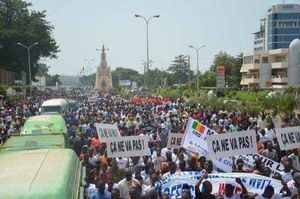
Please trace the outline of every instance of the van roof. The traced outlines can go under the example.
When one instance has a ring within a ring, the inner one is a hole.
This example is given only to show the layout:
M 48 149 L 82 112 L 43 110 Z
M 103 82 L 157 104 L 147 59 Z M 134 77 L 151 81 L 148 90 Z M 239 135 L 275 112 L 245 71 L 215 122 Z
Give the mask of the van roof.
M 56 115 L 48 115 L 32 116 L 28 118 L 27 119 L 22 129 L 21 130 L 20 134 L 33 134 L 52 133 L 67 133 L 66 125 L 65 122 L 64 118 L 60 115 L 58 114 L 54 114 Z
M 66 143 L 65 145 L 64 135 L 56 134 L 48 134 L 44 135 L 34 135 L 12 136 L 7 140 L 2 148 L 1 152 L 8 151 L 16 151 L 27 150 L 40 149 L 61 148 L 65 148 Z
M 64 99 L 49 99 L 51 100 L 44 101 L 42 105 L 42 107 L 45 106 L 65 106 L 67 105 L 67 101 Z
M 4 153 L 0 153 L 0 189 L 1 197 L 6 198 L 76 198 L 71 194 L 76 194 L 74 186 L 76 186 L 76 178 L 80 173 L 80 161 L 72 149 L 43 149 L 41 150 L 33 150 Z

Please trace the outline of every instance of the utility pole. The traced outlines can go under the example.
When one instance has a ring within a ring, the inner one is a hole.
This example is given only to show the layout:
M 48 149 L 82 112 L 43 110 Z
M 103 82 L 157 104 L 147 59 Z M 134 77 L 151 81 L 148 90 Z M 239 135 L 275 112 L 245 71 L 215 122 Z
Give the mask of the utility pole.
M 196 48 L 191 45 L 189 47 L 195 50 L 196 51 L 197 59 L 197 72 L 196 76 L 197 80 L 197 96 L 199 96 L 199 50 L 207 46 L 204 45 L 198 48 Z
M 30 49 L 35 46 L 38 45 L 38 42 L 36 42 L 30 46 L 26 46 L 21 43 L 17 43 L 18 45 L 23 47 L 27 49 L 28 59 L 28 67 L 29 77 L 29 81 L 30 95 L 32 91 L 31 83 L 32 85 L 31 72 L 31 61 L 30 57 L 31 59 L 30 53 Z
M 143 19 L 144 19 L 144 20 L 146 24 L 146 39 L 147 43 L 146 41 L 147 49 L 147 69 L 148 75 L 147 73 L 148 79 L 147 77 L 148 81 L 147 81 L 148 83 L 148 89 L 149 95 L 151 91 L 150 74 L 149 57 L 149 21 L 154 18 L 158 18 L 161 16 L 159 15 L 155 15 L 147 19 L 141 15 L 137 14 L 135 14 L 135 17 L 139 17 Z
M 190 55 L 188 55 L 188 94 L 190 98 L 190 89 L 191 85 L 190 78 Z
M 162 66 L 162 86 L 164 89 L 164 70 Z

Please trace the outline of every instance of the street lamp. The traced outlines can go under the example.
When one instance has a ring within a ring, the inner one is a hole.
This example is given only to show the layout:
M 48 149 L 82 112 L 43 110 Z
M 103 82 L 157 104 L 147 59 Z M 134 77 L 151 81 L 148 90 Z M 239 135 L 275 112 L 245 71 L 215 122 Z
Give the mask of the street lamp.
M 29 71 L 27 72 L 29 72 L 29 76 L 30 90 L 30 95 L 31 93 L 31 82 L 32 84 L 31 75 L 31 70 L 30 55 L 30 49 L 35 46 L 39 44 L 40 43 L 36 42 L 30 46 L 29 47 L 24 45 L 21 43 L 16 43 L 19 45 L 27 49 L 28 53 L 28 67 Z
M 199 94 L 199 50 L 207 46 L 203 45 L 201 46 L 202 47 L 196 48 L 191 45 L 189 45 L 189 47 L 195 50 L 197 55 L 197 77 L 196 75 L 197 79 L 197 97 Z
M 88 74 L 89 78 L 88 76 L 88 81 L 89 87 L 91 83 L 90 79 L 91 69 L 90 64 L 93 60 L 94 62 L 94 59 L 85 59 L 84 61 L 88 62 L 88 67 L 87 65 L 88 70 Z
M 141 15 L 137 14 L 135 14 L 135 17 L 139 17 L 145 20 L 146 26 L 146 30 L 147 46 L 147 63 L 148 79 L 148 89 L 150 93 L 151 84 L 150 83 L 150 76 L 149 61 L 149 35 L 148 37 L 149 33 L 149 21 L 154 18 L 158 18 L 161 16 L 159 15 L 155 15 L 147 19 Z

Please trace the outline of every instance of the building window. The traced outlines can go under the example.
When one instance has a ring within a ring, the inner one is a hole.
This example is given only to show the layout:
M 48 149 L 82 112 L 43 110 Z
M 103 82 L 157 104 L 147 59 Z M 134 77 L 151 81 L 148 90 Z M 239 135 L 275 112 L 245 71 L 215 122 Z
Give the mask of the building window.
M 253 56 L 245 56 L 244 59 L 244 64 L 252 64 L 253 62 Z
M 262 63 L 269 63 L 269 58 L 267 57 L 262 57 Z
M 279 19 L 283 20 L 288 19 L 299 19 L 300 17 L 300 13 L 274 13 L 269 15 L 269 20 L 275 20 Z
M 296 27 L 297 26 L 297 22 L 278 22 L 278 27 Z
M 264 33 L 262 32 L 257 32 L 259 33 L 255 33 L 255 39 L 258 39 L 264 37 Z
M 269 43 L 268 46 L 268 50 L 276 49 L 285 48 L 289 48 L 289 43 Z
M 293 28 L 290 27 L 286 28 L 272 28 L 271 31 L 268 32 L 268 35 L 285 34 L 300 34 L 300 32 L 299 28 Z
M 275 58 L 275 62 L 286 62 L 286 56 L 276 56 Z
M 260 62 L 260 56 L 259 55 L 255 55 L 255 64 L 259 64 Z
M 254 48 L 254 51 L 258 51 L 263 50 L 263 47 L 258 47 Z
M 263 40 L 258 40 L 254 42 L 255 46 L 257 44 L 259 44 L 263 43 Z

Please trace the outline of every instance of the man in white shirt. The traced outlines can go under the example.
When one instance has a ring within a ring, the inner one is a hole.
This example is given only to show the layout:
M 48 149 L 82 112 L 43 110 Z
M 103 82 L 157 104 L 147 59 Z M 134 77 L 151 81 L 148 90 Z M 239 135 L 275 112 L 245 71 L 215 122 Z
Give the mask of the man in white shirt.
M 262 115 L 262 116 L 258 121 L 257 127 L 260 129 L 265 129 L 266 128 L 268 123 L 267 122 L 265 118 L 265 115 Z
M 263 194 L 256 196 L 255 199 L 280 199 L 282 198 L 291 196 L 291 193 L 289 189 L 288 188 L 286 193 L 274 193 L 274 189 L 271 185 L 267 185 L 265 189 Z
M 265 128 L 266 135 L 270 138 L 268 139 L 271 139 L 273 144 L 275 143 L 274 140 L 276 137 L 276 135 L 273 129 L 272 130 L 270 125 L 268 125 L 267 128 Z
M 135 188 L 140 186 L 140 185 L 139 181 L 133 178 L 132 179 L 132 174 L 130 169 L 126 168 L 124 173 L 125 177 L 125 178 L 118 183 L 118 190 L 119 188 L 121 198 L 130 198 L 129 192 L 130 188 L 135 187 Z
M 300 172 L 295 172 L 293 176 L 293 180 L 289 181 L 287 184 L 287 186 L 291 193 L 291 198 L 299 198 L 300 188 Z
M 223 197 L 225 199 L 238 199 L 243 198 L 244 195 L 248 193 L 247 190 L 243 184 L 243 183 L 240 178 L 237 178 L 236 181 L 242 188 L 242 193 L 240 194 L 234 194 L 234 186 L 231 184 L 226 184 L 225 187 L 225 193 Z
M 296 170 L 300 170 L 300 149 L 294 149 L 292 154 L 288 156 L 292 161 L 293 165 L 293 168 Z
M 116 159 L 118 167 L 124 169 L 126 168 L 124 167 L 126 167 L 128 162 L 128 158 L 124 158 L 120 157 Z
M 280 172 L 282 178 L 285 183 L 287 183 L 292 180 L 293 180 L 292 172 L 293 173 L 292 167 L 292 163 L 291 159 L 286 159 L 283 164 L 284 166 L 284 170 Z

